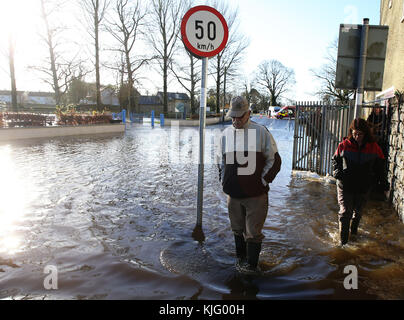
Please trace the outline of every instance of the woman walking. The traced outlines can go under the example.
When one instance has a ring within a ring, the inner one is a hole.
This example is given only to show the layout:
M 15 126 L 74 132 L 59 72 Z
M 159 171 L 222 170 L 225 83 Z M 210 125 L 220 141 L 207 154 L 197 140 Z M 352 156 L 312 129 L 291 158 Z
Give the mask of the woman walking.
M 359 223 L 361 219 L 363 207 L 371 190 L 375 185 L 379 184 L 382 189 L 386 191 L 390 188 L 385 174 L 384 157 L 383 153 L 372 134 L 368 123 L 364 119 L 358 118 L 352 121 L 349 128 L 349 134 L 339 145 L 332 159 L 333 169 L 333 175 L 337 180 L 337 195 L 339 207 L 339 226 L 341 245 L 345 245 L 348 242 L 349 234 L 356 235 L 358 230 Z

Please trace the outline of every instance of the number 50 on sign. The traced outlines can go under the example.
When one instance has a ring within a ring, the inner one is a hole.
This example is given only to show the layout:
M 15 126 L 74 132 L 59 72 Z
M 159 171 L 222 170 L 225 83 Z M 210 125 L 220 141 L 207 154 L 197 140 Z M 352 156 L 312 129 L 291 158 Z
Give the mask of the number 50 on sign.
M 228 26 L 223 16 L 214 8 L 207 6 L 197 6 L 190 9 L 185 15 L 182 21 L 181 30 L 182 39 L 187 49 L 194 55 L 198 57 L 212 57 L 222 51 L 226 44 L 228 39 Z

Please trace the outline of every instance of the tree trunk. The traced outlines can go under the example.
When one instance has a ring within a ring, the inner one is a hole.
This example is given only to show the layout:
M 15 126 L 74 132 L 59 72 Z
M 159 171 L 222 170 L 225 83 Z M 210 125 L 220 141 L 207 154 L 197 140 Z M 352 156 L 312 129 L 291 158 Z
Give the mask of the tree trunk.
M 224 88 L 223 103 L 223 109 L 225 108 L 226 104 L 226 79 L 227 73 L 227 69 L 225 66 L 224 73 Z M 220 113 L 220 110 L 219 111 Z
M 127 45 L 125 45 L 126 62 L 127 66 L 128 78 L 128 100 L 127 113 L 129 116 L 131 111 L 132 113 L 132 94 L 133 82 L 133 77 L 132 64 L 131 66 L 129 51 Z
M 130 80 L 128 80 L 128 99 L 127 112 L 128 116 L 132 111 L 132 94 L 133 82 Z
M 99 57 L 99 15 L 98 17 L 99 9 L 99 1 L 97 0 L 94 15 L 95 47 L 95 56 L 96 62 L 95 60 L 96 84 L 96 102 L 97 108 L 100 112 L 102 107 L 101 94 L 100 76 Z
M 9 64 L 10 68 L 11 88 L 11 103 L 12 109 L 13 111 L 17 111 L 17 97 L 16 80 L 15 76 L 14 55 L 14 46 L 12 37 L 10 34 L 9 39 Z
M 52 46 L 52 42 L 50 42 L 49 48 L 50 54 L 51 64 L 51 68 L 53 79 L 55 95 L 55 99 L 56 105 L 60 105 L 61 98 L 60 89 L 58 81 L 57 73 L 56 68 L 55 57 L 54 52 Z M 51 38 L 49 41 L 52 41 Z
M 191 90 L 190 97 L 191 101 L 190 104 L 191 102 L 190 108 L 191 108 L 190 112 L 191 114 L 195 114 L 196 110 L 195 99 L 195 87 L 194 82 L 191 86 Z
M 61 98 L 60 91 L 57 74 L 55 56 L 54 52 L 52 34 L 50 29 L 49 26 L 48 20 L 45 9 L 44 2 L 45 1 L 41 0 L 41 4 L 42 16 L 46 25 L 47 37 L 48 44 L 50 57 L 51 69 L 53 80 L 53 86 L 55 94 L 55 99 L 56 105 L 60 105 Z
M 276 98 L 272 93 L 271 95 L 271 106 L 276 106 L 277 104 Z
M 166 116 L 168 113 L 168 92 L 167 94 L 168 88 L 167 81 L 168 75 L 168 71 L 167 60 L 164 61 L 163 72 L 163 111 Z
M 123 101 L 122 91 L 124 90 L 124 75 L 125 69 L 123 59 L 123 58 L 121 55 L 122 67 L 120 81 L 120 91 L 119 98 L 120 96 L 120 101 Z M 120 104 L 120 111 L 122 111 L 123 107 L 121 106 L 121 102 Z
M 194 62 L 194 58 L 191 54 L 190 58 L 191 64 L 191 90 L 190 94 L 191 104 L 191 115 L 195 113 L 196 109 L 195 102 L 195 89 L 196 83 L 195 79 L 196 75 L 195 76 Z
M 217 72 L 216 89 L 216 113 L 219 113 L 220 109 L 220 69 L 220 56 L 218 56 L 217 59 Z

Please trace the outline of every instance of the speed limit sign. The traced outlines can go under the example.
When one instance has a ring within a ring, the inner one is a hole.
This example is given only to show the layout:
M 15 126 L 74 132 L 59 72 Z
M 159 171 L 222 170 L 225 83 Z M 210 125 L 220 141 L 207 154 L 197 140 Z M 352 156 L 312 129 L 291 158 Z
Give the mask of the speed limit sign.
M 199 115 L 199 136 L 200 134 L 199 144 L 198 183 L 197 206 L 197 223 L 193 232 L 194 240 L 203 241 L 202 222 L 203 192 L 204 168 L 204 144 L 207 96 L 207 80 L 208 58 L 213 57 L 223 50 L 227 43 L 228 39 L 228 26 L 223 16 L 214 8 L 207 6 L 197 6 L 190 9 L 184 16 L 181 25 L 181 30 L 182 40 L 187 50 L 193 55 L 202 59 L 200 102 Z
M 223 50 L 228 40 L 228 26 L 223 16 L 214 8 L 207 6 L 197 6 L 192 8 L 184 15 L 181 26 L 181 31 L 182 39 L 186 48 L 194 55 L 198 57 L 213 57 Z

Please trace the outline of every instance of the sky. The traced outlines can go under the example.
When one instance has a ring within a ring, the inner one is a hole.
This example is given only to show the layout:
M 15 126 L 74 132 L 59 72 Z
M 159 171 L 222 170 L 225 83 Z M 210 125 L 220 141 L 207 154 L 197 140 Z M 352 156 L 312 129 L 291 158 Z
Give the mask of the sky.
M 309 70 L 321 67 L 324 62 L 328 47 L 338 36 L 340 23 L 361 24 L 364 18 L 370 18 L 370 24 L 378 25 L 380 17 L 380 0 L 290 0 L 286 1 L 264 0 L 224 0 L 233 8 L 238 8 L 239 31 L 251 41 L 245 53 L 244 62 L 240 68 L 240 75 L 250 77 L 262 61 L 275 59 L 295 71 L 296 83 L 288 98 L 295 101 L 317 100 L 314 94 L 318 85 Z M 10 90 L 10 83 L 8 61 L 6 57 L 10 25 L 14 25 L 13 29 L 16 41 L 16 67 L 17 89 L 25 91 L 51 91 L 51 87 L 42 81 L 39 73 L 34 71 L 28 67 L 41 64 L 47 53 L 38 36 L 42 26 L 39 16 L 40 0 L 0 0 L 0 10 L 3 14 L 0 20 L 0 90 Z M 92 49 L 85 44 L 88 40 L 88 35 L 81 25 L 79 30 L 70 27 L 80 25 L 80 11 L 71 1 L 57 13 L 59 21 L 68 28 L 64 35 L 66 41 L 60 43 L 60 47 L 69 55 L 85 56 Z M 148 68 L 142 72 L 142 85 L 139 92 L 152 94 L 161 89 L 162 85 L 158 72 Z M 101 59 L 106 63 L 111 60 L 110 43 L 113 39 L 107 34 L 103 34 L 103 39 Z M 101 83 L 106 84 L 116 84 L 116 76 L 113 72 L 103 69 L 101 75 Z M 185 92 L 175 81 L 170 81 L 169 91 Z M 208 79 L 208 87 L 213 87 L 213 79 Z M 93 76 L 89 75 L 85 80 L 94 81 Z M 195 1 L 195 5 L 206 3 L 203 1 Z M 141 50 L 148 50 L 146 46 Z

